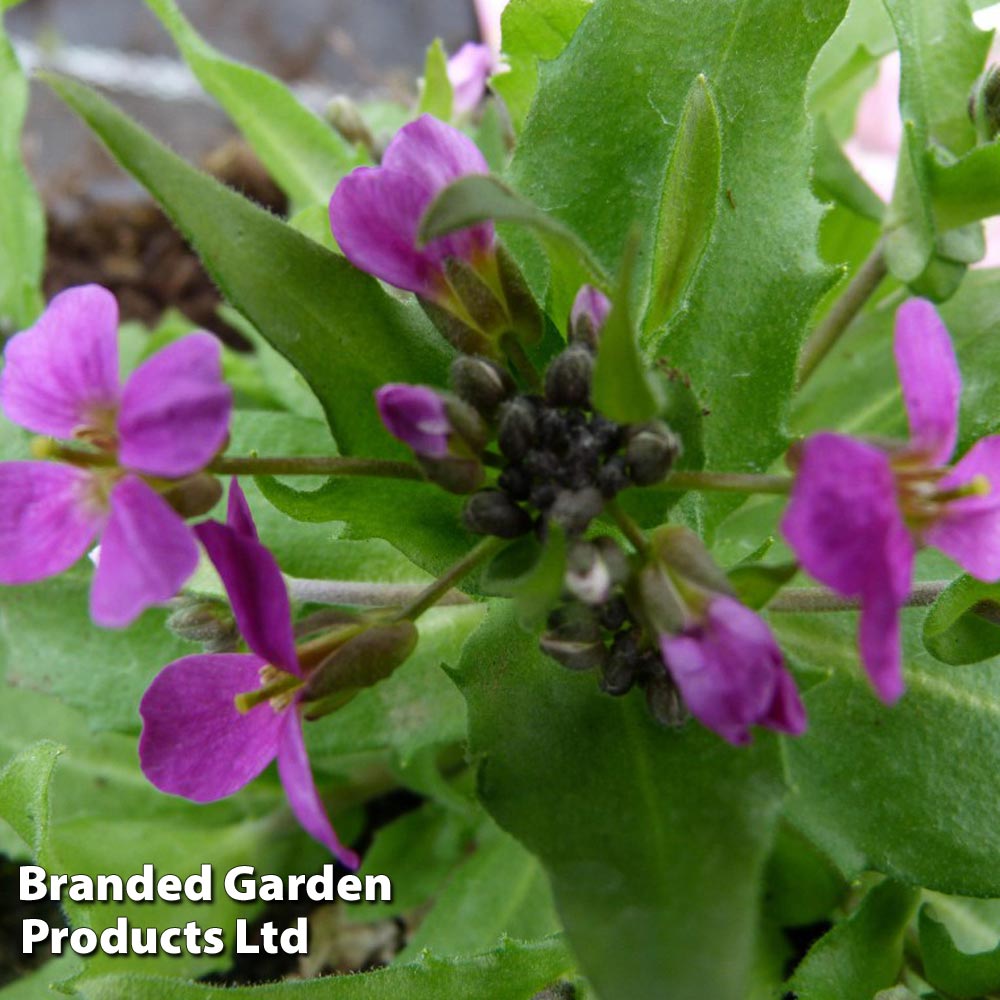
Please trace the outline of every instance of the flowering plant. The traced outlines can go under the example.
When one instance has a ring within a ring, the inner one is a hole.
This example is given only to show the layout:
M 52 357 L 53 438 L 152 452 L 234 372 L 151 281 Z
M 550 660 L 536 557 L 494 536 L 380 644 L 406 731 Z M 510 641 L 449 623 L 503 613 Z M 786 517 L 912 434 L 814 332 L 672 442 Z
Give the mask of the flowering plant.
M 295 874 L 327 864 L 391 876 L 399 897 L 343 919 L 369 928 L 402 927 L 400 945 L 356 961 L 390 968 L 340 979 L 245 988 L 234 996 L 602 998 L 967 998 L 1000 994 L 1000 359 L 994 334 L 998 271 L 983 267 L 982 220 L 1000 212 L 1000 87 L 966 0 L 765 0 L 749 5 L 638 0 L 513 0 L 502 17 L 501 52 L 470 43 L 450 57 L 433 44 L 417 101 L 387 135 L 342 100 L 324 122 L 276 80 L 226 59 L 195 32 L 173 0 L 147 0 L 205 88 L 222 104 L 290 202 L 282 219 L 188 165 L 98 93 L 62 76 L 43 79 L 153 196 L 200 257 L 254 351 L 239 356 L 202 330 L 121 331 L 114 295 L 94 284 L 40 300 L 38 206 L 12 141 L 0 146 L 11 225 L 0 225 L 0 315 L 8 332 L 0 381 L 0 569 L 7 765 L 0 773 L 0 814 L 48 869 L 135 872 L 145 861 L 186 874 L 205 862 Z M 226 967 L 226 957 L 191 953 L 178 960 L 92 958 L 40 976 L 86 997 L 207 995 L 188 980 Z M 884 203 L 847 159 L 857 108 L 881 55 L 898 49 L 902 135 L 892 197 Z M 20 110 L 26 83 L 5 39 L 0 88 Z M 65 915 L 74 926 L 110 927 L 120 912 L 72 904 Z M 229 926 L 241 910 L 215 900 L 211 922 Z M 154 923 L 183 923 L 176 910 L 155 907 Z

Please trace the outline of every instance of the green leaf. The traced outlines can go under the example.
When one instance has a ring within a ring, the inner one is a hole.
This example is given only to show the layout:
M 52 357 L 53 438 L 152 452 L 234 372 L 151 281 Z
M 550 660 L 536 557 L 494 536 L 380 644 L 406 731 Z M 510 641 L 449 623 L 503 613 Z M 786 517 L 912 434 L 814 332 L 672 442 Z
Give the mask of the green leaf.
M 375 280 L 182 161 L 96 93 L 70 80 L 48 77 L 53 90 L 101 137 L 117 160 L 148 188 L 196 250 L 227 298 L 305 378 L 321 402 L 342 452 L 400 456 L 406 450 L 386 433 L 378 418 L 371 394 L 387 381 L 444 384 L 449 352 L 414 306 L 404 306 L 383 291 Z
M 45 739 L 26 749 L 5 764 L 0 773 L 0 817 L 11 826 L 35 857 L 48 861 L 49 786 L 58 758 L 65 748 Z
M 435 955 L 454 956 L 477 953 L 506 937 L 524 941 L 540 940 L 559 930 L 549 887 L 540 863 L 514 839 L 502 831 L 493 827 L 486 830 L 475 852 L 456 870 L 429 913 L 411 939 L 401 957 L 404 962 L 426 948 Z
M 690 83 L 702 73 L 710 80 L 724 134 L 720 187 L 731 194 L 719 207 L 713 234 L 689 290 L 688 306 L 665 337 L 649 346 L 690 377 L 696 394 L 712 412 L 705 424 L 706 467 L 761 471 L 785 446 L 783 423 L 793 381 L 795 360 L 810 314 L 833 276 L 815 254 L 821 209 L 810 188 L 811 134 L 804 107 L 807 78 L 817 53 L 843 15 L 847 0 L 820 3 L 795 0 L 692 4 L 623 0 L 594 6 L 563 53 L 543 69 L 539 91 L 515 154 L 510 177 L 518 191 L 575 231 L 607 268 L 619 261 L 630 228 L 641 225 L 648 247 L 654 235 L 666 164 L 676 140 Z M 720 496 L 703 502 L 709 528 L 739 501 Z
M 21 149 L 21 135 L 28 102 L 28 83 L 4 27 L 0 11 L 0 107 L 4 108 L 0 120 L 0 189 L 3 193 L 4 208 L 0 215 L 0 335 L 30 326 L 43 307 L 41 287 L 45 241 L 45 223 L 43 206 L 24 165 Z
M 437 38 L 429 47 L 427 51 L 418 109 L 419 114 L 426 113 L 447 122 L 452 118 L 453 92 L 447 69 L 447 57 L 441 39 Z
M 593 0 L 511 0 L 502 13 L 502 50 L 509 70 L 500 73 L 491 80 L 491 87 L 504 98 L 516 133 L 520 132 L 538 85 L 538 61 L 553 59 L 563 51 L 590 7 Z
M 919 931 L 924 976 L 933 986 L 957 1000 L 971 1000 L 1000 990 L 1000 944 L 991 950 L 970 954 L 960 950 L 956 945 L 945 923 L 935 917 L 933 908 L 923 906 L 919 916 Z
M 814 181 L 817 192 L 821 197 L 835 200 L 861 217 L 881 223 L 885 207 L 879 197 L 858 173 L 834 137 L 827 118 L 821 117 L 816 120 L 815 131 L 815 142 Z
M 940 229 L 948 229 L 1000 214 L 1000 144 L 995 142 L 974 149 L 956 161 L 943 163 L 936 157 L 930 157 L 928 169 L 934 216 Z
M 759 908 L 760 881 L 783 791 L 776 741 L 764 733 L 752 748 L 733 749 L 697 725 L 675 733 L 654 724 L 641 697 L 612 699 L 597 692 L 593 676 L 572 674 L 541 655 L 533 638 L 516 628 L 510 608 L 494 607 L 483 627 L 467 642 L 456 679 L 468 701 L 471 753 L 481 755 L 480 797 L 495 819 L 540 859 L 548 875 L 559 914 L 583 970 L 603 1000 L 660 996 L 666 982 L 675 1000 L 745 1000 Z
M 519 624 L 527 631 L 536 631 L 562 594 L 566 569 L 566 538 L 559 526 L 552 524 L 544 546 L 531 536 L 518 540 L 500 552 L 485 568 L 480 586 L 484 593 L 513 598 L 518 611 Z
M 595 406 L 606 417 L 624 424 L 644 422 L 658 416 L 663 403 L 662 397 L 654 391 L 658 386 L 650 377 L 639 349 L 637 325 L 632 307 L 637 243 L 633 240 L 627 245 L 611 310 L 601 332 L 593 374 L 591 395 Z
M 198 34 L 173 0 L 146 0 L 147 5 L 170 33 L 185 60 L 206 90 L 216 98 L 240 130 L 272 176 L 293 202 L 301 207 L 316 203 L 327 204 L 339 179 L 362 161 L 337 133 L 301 104 L 285 85 L 270 75 L 224 57 Z
M 929 652 L 943 662 L 955 665 L 962 665 L 980 662 L 1000 654 L 1000 585 L 985 583 L 963 573 L 937 599 L 924 620 L 923 640 Z
M 992 861 L 1000 847 L 993 803 L 1000 787 L 1000 679 L 995 662 L 957 669 L 939 664 L 921 649 L 919 610 L 903 611 L 906 694 L 891 708 L 878 701 L 858 661 L 855 614 L 774 615 L 771 621 L 780 644 L 795 671 L 816 672 L 827 677 L 803 693 L 810 725 L 806 734 L 785 744 L 794 792 L 788 796 L 787 819 L 851 878 L 872 868 L 900 880 L 949 893 L 1000 897 L 1000 876 Z M 955 780 L 957 761 L 961 761 L 962 781 Z
M 699 75 L 689 90 L 676 139 L 667 165 L 659 209 L 650 285 L 652 296 L 644 322 L 645 331 L 656 331 L 666 323 L 677 309 L 682 307 L 686 292 L 707 246 L 715 220 L 719 201 L 722 140 L 717 108 L 705 75 Z
M 875 992 L 895 984 L 903 962 L 903 935 L 919 901 L 919 890 L 886 879 L 868 893 L 857 910 L 844 922 L 837 925 L 814 945 L 798 967 L 790 983 L 791 991 L 801 1000 L 868 1000 Z
M 147 976 L 104 976 L 76 981 L 73 985 L 78 995 L 86 1000 L 118 1000 L 125 995 L 131 1000 L 401 1000 L 480 1000 L 487 996 L 494 1000 L 525 1000 L 571 971 L 570 960 L 559 938 L 536 944 L 505 942 L 492 951 L 481 955 L 443 960 L 426 954 L 414 962 L 362 974 L 330 977 L 310 981 L 288 982 L 249 987 L 216 987 Z
M 773 852 L 768 862 L 766 873 L 765 909 L 768 916 L 781 927 L 799 927 L 822 922 L 842 903 L 848 891 L 848 884 L 829 861 L 797 831 L 785 824 L 779 828 Z
M 740 564 L 729 571 L 728 576 L 741 602 L 756 610 L 765 607 L 784 585 L 791 581 L 797 573 L 799 568 L 795 562 L 770 565 L 759 563 Z

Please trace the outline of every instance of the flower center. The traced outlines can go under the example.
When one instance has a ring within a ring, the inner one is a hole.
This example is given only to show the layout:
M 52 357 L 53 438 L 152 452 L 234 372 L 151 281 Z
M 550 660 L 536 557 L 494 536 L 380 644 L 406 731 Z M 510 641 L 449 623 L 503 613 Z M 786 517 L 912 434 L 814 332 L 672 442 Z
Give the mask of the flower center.
M 991 483 L 983 474 L 978 475 L 966 483 L 946 489 L 941 489 L 937 486 L 949 470 L 945 468 L 895 468 L 898 503 L 905 521 L 914 530 L 925 528 L 940 517 L 949 503 L 967 497 L 989 495 L 992 491 Z
M 268 664 L 261 667 L 259 675 L 261 686 L 256 690 L 239 694 L 233 700 L 240 714 L 245 714 L 265 702 L 269 702 L 275 713 L 280 713 L 292 704 L 298 691 L 305 683 L 301 678 Z

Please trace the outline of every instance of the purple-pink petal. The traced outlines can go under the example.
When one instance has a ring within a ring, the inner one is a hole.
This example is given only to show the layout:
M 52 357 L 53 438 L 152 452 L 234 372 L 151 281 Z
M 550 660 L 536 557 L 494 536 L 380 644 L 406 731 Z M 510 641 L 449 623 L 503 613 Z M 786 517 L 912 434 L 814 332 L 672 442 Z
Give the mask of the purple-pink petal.
M 293 709 L 284 716 L 278 751 L 278 768 L 280 777 L 292 810 L 301 825 L 313 838 L 327 847 L 347 868 L 356 869 L 359 864 L 358 856 L 340 843 L 319 796 L 312 774 L 305 745 L 301 719 L 297 709 Z
M 92 497 L 92 476 L 87 471 L 70 466 L 44 462 L 0 462 L 0 584 L 21 584 L 33 582 L 60 573 L 68 568 L 82 556 L 102 527 L 107 514 Z
M 4 350 L 5 364 L 0 377 L 0 404 L 8 420 L 36 433 L 68 439 L 80 428 L 107 423 L 119 399 L 117 338 L 118 310 L 115 298 L 108 290 L 96 285 L 85 285 L 66 290 L 54 298 L 34 326 L 14 336 Z
M 195 531 L 223 581 L 241 634 L 252 651 L 268 663 L 297 675 L 301 673 L 296 654 L 287 589 L 278 565 L 270 551 L 254 539 L 228 526 L 211 520 L 195 526 Z
M 473 226 L 418 248 L 417 235 L 421 218 L 437 194 L 456 178 L 473 173 L 488 173 L 488 166 L 475 144 L 459 131 L 425 114 L 399 131 L 387 149 L 380 168 L 359 167 L 340 181 L 330 201 L 330 217 L 333 234 L 345 256 L 357 267 L 397 287 L 430 297 L 439 294 L 443 261 L 450 256 L 470 261 L 493 244 L 494 231 L 491 223 Z
M 900 614 L 901 602 L 898 596 L 874 584 L 869 591 L 863 595 L 859 626 L 859 645 L 863 664 L 879 697 L 887 704 L 892 704 L 902 695 L 905 686 L 902 673 L 900 630 Z
M 474 110 L 482 100 L 486 91 L 487 83 L 495 68 L 495 57 L 490 47 L 481 43 L 467 42 L 447 61 L 447 75 L 453 91 L 453 113 L 462 114 Z
M 375 396 L 379 416 L 388 431 L 418 454 L 433 457 L 442 457 L 448 454 L 449 436 L 451 429 L 443 399 L 433 390 L 423 386 L 395 383 L 382 386 L 376 391 Z
M 923 299 L 910 299 L 897 310 L 894 342 L 896 361 L 911 433 L 911 449 L 922 456 L 932 465 L 941 465 L 951 457 L 957 438 L 961 377 L 951 339 L 933 304 Z
M 787 670 L 783 669 L 777 671 L 775 689 L 771 703 L 759 722 L 761 726 L 791 735 L 798 736 L 805 732 L 807 725 L 806 711 L 793 678 Z
M 254 541 L 260 540 L 250 508 L 238 479 L 234 475 L 230 482 L 227 509 L 227 525 L 239 534 Z
M 90 596 L 91 615 L 95 622 L 106 627 L 122 627 L 127 625 L 145 609 L 173 598 L 197 568 L 198 550 L 191 530 L 165 500 L 137 476 L 125 476 L 110 493 L 110 514 L 102 536 L 100 554 Z
M 185 476 L 203 469 L 225 444 L 228 433 L 233 393 L 222 380 L 220 344 L 209 333 L 193 333 L 167 346 L 139 366 L 128 379 L 124 388 L 118 421 L 119 459 L 123 466 L 148 474 L 173 478 Z
M 242 714 L 235 708 L 234 699 L 238 694 L 259 689 L 262 660 L 251 654 L 193 655 L 171 663 L 159 673 L 139 703 L 143 726 L 138 749 L 143 773 L 160 790 L 200 802 L 210 802 L 231 795 L 256 777 L 276 757 L 284 720 L 267 701 Z
M 593 285 L 585 284 L 579 290 L 574 300 L 571 311 L 570 320 L 571 326 L 575 326 L 580 320 L 586 318 L 592 325 L 594 330 L 599 332 L 606 321 L 611 309 L 611 302 L 602 292 Z
M 972 483 L 978 479 L 984 480 L 989 491 L 981 495 L 972 495 L 949 501 L 937 521 L 924 531 L 924 541 L 945 553 L 970 574 L 982 580 L 994 582 L 1000 579 L 1000 436 L 990 436 L 977 442 L 949 473 L 938 482 L 937 488 L 942 491 L 954 490 Z
M 689 710 L 703 724 L 733 744 L 745 744 L 751 740 L 750 725 L 773 725 L 785 732 L 801 732 L 804 725 L 804 713 L 792 687 L 778 685 L 785 670 L 780 650 L 766 622 L 751 610 L 732 598 L 720 596 L 711 600 L 701 623 L 676 636 L 661 635 L 660 646 L 667 669 L 678 687 Z

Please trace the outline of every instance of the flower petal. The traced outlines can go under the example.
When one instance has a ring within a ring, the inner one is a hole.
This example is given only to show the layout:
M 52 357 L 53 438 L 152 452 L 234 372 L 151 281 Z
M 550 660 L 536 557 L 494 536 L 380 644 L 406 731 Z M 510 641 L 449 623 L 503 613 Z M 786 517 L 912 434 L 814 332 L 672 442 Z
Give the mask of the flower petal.
M 98 624 L 108 627 L 125 627 L 145 609 L 174 597 L 197 567 L 198 550 L 190 529 L 179 516 L 151 487 L 135 476 L 127 476 L 113 488 L 110 497 L 110 516 L 102 536 L 100 556 L 92 587 L 90 601 L 91 616 Z
M 897 310 L 895 333 L 895 356 L 910 428 L 912 448 L 934 465 L 944 464 L 953 453 L 957 437 L 961 378 L 951 338 L 933 305 L 924 299 L 910 299 Z
M 208 333 L 194 333 L 170 344 L 147 360 L 132 373 L 124 387 L 118 425 L 120 442 L 119 457 L 123 466 L 148 474 L 173 478 L 188 475 L 205 467 L 224 445 L 228 432 L 232 403 L 232 392 L 222 380 L 219 342 Z
M 901 601 L 908 592 L 912 575 L 913 545 L 896 503 L 894 476 L 887 456 L 877 448 L 842 435 L 822 432 L 805 440 L 790 500 L 782 522 L 782 531 L 804 568 L 815 578 L 846 596 L 858 596 L 874 587 L 882 587 Z
M 301 673 L 296 655 L 287 589 L 279 567 L 270 551 L 257 541 L 225 525 L 208 521 L 196 526 L 194 530 L 220 575 L 227 591 L 240 632 L 252 651 L 268 663 L 297 675 Z
M 14 336 L 4 350 L 5 365 L 0 377 L 0 405 L 9 420 L 36 433 L 67 439 L 82 427 L 108 423 L 119 397 L 117 338 L 118 310 L 115 297 L 107 290 L 94 284 L 67 289 L 54 298 L 34 326 Z
M 150 782 L 162 791 L 205 803 L 229 796 L 255 778 L 276 756 L 284 719 L 266 701 L 244 714 L 235 709 L 235 695 L 259 688 L 262 662 L 257 656 L 240 654 L 193 655 L 171 663 L 157 675 L 139 703 L 143 726 L 139 744 L 141 768 Z
M 463 114 L 474 110 L 482 100 L 485 94 L 488 80 L 494 71 L 495 59 L 490 46 L 479 43 L 467 42 L 447 61 L 447 75 L 453 91 L 453 113 Z
M 48 462 L 0 462 L 0 583 L 9 584 L 29 583 L 60 573 L 71 566 L 82 556 L 102 527 L 106 514 L 88 498 L 91 475 L 82 469 Z
M 259 539 L 258 532 L 243 490 L 239 483 L 238 478 L 234 476 L 230 482 L 227 510 L 227 526 L 241 535 L 255 541 Z
M 302 827 L 316 840 L 329 848 L 345 867 L 356 869 L 361 861 L 356 854 L 340 844 L 317 791 L 312 774 L 305 745 L 301 719 L 297 710 L 291 710 L 284 718 L 278 754 L 278 764 L 279 774 L 292 810 Z
M 611 309 L 611 302 L 599 289 L 592 285 L 586 284 L 579 289 L 571 307 L 570 322 L 571 327 L 577 326 L 582 320 L 590 323 L 594 332 L 599 333 L 607 319 Z
M 805 732 L 807 725 L 806 711 L 793 678 L 787 670 L 783 668 L 778 671 L 773 699 L 766 712 L 759 721 L 760 725 L 773 730 L 797 736 Z
M 448 439 L 451 428 L 443 399 L 433 390 L 423 386 L 398 383 L 390 383 L 379 388 L 375 394 L 376 405 L 381 420 L 388 431 L 418 454 L 433 457 L 442 457 L 448 454 Z
M 876 587 L 862 598 L 862 607 L 859 626 L 859 644 L 863 664 L 879 697 L 888 705 L 898 700 L 905 689 L 902 673 L 900 641 L 900 603 L 892 594 Z
M 1000 579 L 1000 436 L 991 436 L 978 441 L 938 484 L 939 490 L 950 490 L 964 486 L 981 477 L 990 484 L 990 492 L 985 495 L 973 495 L 948 502 L 940 518 L 924 532 L 925 541 L 945 553 L 972 575 L 980 579 L 992 582 Z

